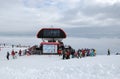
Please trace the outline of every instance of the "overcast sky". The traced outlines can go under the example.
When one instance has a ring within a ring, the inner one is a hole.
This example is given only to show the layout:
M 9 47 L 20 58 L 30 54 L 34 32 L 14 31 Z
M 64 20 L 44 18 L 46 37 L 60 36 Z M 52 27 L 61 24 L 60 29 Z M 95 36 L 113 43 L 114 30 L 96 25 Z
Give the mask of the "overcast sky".
M 120 29 L 120 0 L 0 0 L 0 31 L 1 33 L 14 32 L 25 32 L 36 31 L 41 28 L 46 27 L 51 27 L 51 24 L 53 27 L 70 28 L 75 28 L 80 29 L 81 27 L 84 28 L 97 28 L 97 27 L 105 29 L 110 29 L 111 32 L 111 30 L 110 28 L 114 29 L 115 28 Z M 115 30 L 111 33 L 115 32 L 119 37 L 119 33 L 120 33 L 117 29 L 117 33 Z M 74 30 L 71 31 L 74 32 Z M 88 30 L 87 32 L 89 33 Z

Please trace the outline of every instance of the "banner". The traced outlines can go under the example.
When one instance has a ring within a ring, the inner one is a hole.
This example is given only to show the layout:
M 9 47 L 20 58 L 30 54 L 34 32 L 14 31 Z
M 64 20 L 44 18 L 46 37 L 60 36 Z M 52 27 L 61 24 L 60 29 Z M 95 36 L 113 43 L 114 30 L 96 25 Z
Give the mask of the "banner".
M 57 53 L 57 45 L 43 45 L 43 53 Z

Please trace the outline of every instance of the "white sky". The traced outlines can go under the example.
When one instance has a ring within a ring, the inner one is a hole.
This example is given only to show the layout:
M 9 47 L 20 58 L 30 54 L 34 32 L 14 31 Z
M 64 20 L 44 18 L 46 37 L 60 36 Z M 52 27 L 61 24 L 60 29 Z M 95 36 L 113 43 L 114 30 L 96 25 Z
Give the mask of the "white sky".
M 98 27 L 110 27 L 108 26 L 119 27 L 120 25 L 120 4 L 120 0 L 0 0 L 0 32 L 6 32 L 11 31 L 9 32 L 24 31 L 29 31 L 36 30 L 43 27 L 49 27 L 52 25 L 55 27 L 61 27 L 65 28 L 72 27 L 93 27 L 91 26 Z

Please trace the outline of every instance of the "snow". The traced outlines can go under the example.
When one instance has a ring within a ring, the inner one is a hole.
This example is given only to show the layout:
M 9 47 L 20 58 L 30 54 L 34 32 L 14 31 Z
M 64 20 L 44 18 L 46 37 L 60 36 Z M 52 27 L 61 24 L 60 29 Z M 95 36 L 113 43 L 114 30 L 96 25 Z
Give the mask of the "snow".
M 87 57 L 79 59 L 75 58 L 67 60 L 62 60 L 62 56 L 54 55 L 42 55 L 20 56 L 22 57 L 17 56 L 17 59 L 12 59 L 12 56 L 9 61 L 8 59 L 7 61 L 6 56 L 6 52 L 9 51 L 9 53 L 12 49 L 11 47 L 4 47 L 6 48 L 2 48 L 0 52 L 0 78 L 3 79 L 119 79 L 120 77 L 120 65 L 119 61 L 120 59 L 120 55 L 109 55 L 111 56 L 103 55 L 98 55 L 95 57 Z M 19 51 L 17 50 L 22 49 L 23 50 L 27 48 L 14 48 L 14 50 Z

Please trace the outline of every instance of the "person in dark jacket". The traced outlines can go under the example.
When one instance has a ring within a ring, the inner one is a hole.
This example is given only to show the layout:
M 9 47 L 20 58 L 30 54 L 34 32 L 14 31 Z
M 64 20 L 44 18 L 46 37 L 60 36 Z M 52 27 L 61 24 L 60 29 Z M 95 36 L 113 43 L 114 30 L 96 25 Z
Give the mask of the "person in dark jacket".
M 71 53 L 72 57 L 73 59 L 74 57 L 75 49 L 72 49 Z
M 65 58 L 66 52 L 67 51 L 63 50 L 63 59 L 62 57 L 63 61 Z
M 108 49 L 108 54 L 106 55 L 110 55 L 110 49 Z
M 20 48 L 19 52 L 19 56 L 21 56 L 22 52 Z
M 8 51 L 6 56 L 7 60 L 9 60 L 9 57 L 10 55 Z

